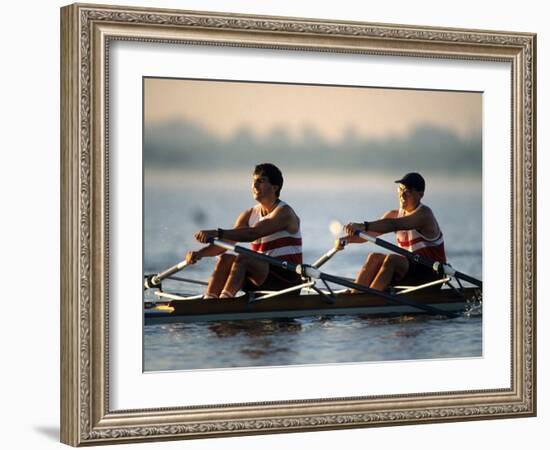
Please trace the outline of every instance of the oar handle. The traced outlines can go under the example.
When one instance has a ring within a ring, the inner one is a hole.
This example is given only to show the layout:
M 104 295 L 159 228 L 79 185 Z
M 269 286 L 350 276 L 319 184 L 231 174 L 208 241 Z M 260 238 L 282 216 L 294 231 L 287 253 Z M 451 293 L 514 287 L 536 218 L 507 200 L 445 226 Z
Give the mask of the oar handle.
M 319 279 L 321 272 L 314 266 L 303 264 L 297 264 L 284 260 L 272 257 L 244 247 L 215 238 L 209 239 L 209 243 L 233 252 L 239 254 L 248 255 L 272 265 L 294 272 L 304 277 L 316 279 Z
M 481 288 L 483 283 L 475 278 L 453 269 L 449 264 L 442 263 L 411 252 L 384 240 L 376 237 L 371 236 L 365 232 L 357 231 L 356 235 L 374 244 L 398 254 L 402 255 L 414 262 L 430 268 L 440 275 L 446 275 L 458 278 L 468 282 Z
M 158 274 L 147 277 L 144 283 L 144 288 L 147 289 L 157 287 L 161 284 L 162 280 L 185 268 L 189 263 L 185 260 L 184 260 Z
M 438 262 L 413 253 L 384 240 L 370 235 L 364 232 L 357 231 L 356 234 L 363 239 L 375 244 L 381 247 L 391 251 L 402 255 L 413 261 L 431 268 L 435 271 L 439 273 L 441 263 Z
M 235 253 L 240 254 L 252 256 L 257 259 L 282 268 L 288 270 L 293 271 L 297 271 L 298 265 L 288 261 L 275 258 L 269 256 L 249 249 L 248 248 L 237 245 L 216 238 L 212 238 L 207 241 L 212 244 Z

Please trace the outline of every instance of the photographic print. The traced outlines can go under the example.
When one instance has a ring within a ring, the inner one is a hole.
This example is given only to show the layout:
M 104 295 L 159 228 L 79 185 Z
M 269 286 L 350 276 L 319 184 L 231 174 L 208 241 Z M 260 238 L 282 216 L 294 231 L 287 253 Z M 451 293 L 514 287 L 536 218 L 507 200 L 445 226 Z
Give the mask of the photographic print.
M 482 316 L 482 92 L 473 92 L 349 86 L 144 77 L 143 82 L 143 244 L 144 296 L 143 363 L 145 371 L 208 369 L 481 357 L 483 353 Z
M 529 33 L 204 12 L 74 4 L 61 9 L 61 441 L 74 446 L 520 417 L 536 415 L 536 34 Z

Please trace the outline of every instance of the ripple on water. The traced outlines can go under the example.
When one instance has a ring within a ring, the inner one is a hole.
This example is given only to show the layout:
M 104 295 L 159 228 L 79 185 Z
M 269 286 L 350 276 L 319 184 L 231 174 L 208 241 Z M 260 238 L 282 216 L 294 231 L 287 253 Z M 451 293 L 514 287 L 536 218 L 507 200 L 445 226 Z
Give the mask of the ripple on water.
M 145 371 L 212 368 L 274 366 L 403 360 L 482 356 L 481 317 L 465 317 L 449 320 L 436 319 L 425 316 L 384 319 L 375 319 L 356 316 L 341 316 L 331 318 L 313 317 L 290 320 L 256 320 L 175 324 L 147 326 L 144 334 L 145 354 Z

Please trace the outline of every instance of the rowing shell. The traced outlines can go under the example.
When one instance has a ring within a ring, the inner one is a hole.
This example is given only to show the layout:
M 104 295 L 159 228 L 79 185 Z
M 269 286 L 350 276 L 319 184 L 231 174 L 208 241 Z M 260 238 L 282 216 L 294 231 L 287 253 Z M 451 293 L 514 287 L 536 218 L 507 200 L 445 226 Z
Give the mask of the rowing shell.
M 339 293 L 331 300 L 321 295 L 285 295 L 251 302 L 248 296 L 226 299 L 173 300 L 165 303 L 146 303 L 144 313 L 146 325 L 161 323 L 257 319 L 292 318 L 310 316 L 345 315 L 359 314 L 374 317 L 421 314 L 425 312 L 412 306 L 395 303 L 371 294 L 363 294 Z M 407 297 L 420 304 L 432 306 L 446 312 L 460 313 L 466 311 L 469 306 L 480 299 L 480 290 L 476 288 L 467 288 L 460 294 L 450 288 L 436 291 L 408 294 Z

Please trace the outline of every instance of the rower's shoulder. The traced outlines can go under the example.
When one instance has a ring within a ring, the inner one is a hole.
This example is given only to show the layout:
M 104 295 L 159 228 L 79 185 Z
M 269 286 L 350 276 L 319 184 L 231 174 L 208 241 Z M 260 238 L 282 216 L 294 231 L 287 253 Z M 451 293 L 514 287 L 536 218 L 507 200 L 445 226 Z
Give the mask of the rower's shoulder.
M 282 202 L 282 203 L 278 209 L 279 211 L 278 213 L 284 216 L 286 219 L 291 220 L 297 220 L 299 224 L 300 220 L 300 219 L 298 215 L 294 209 L 289 205 L 285 202 Z
M 296 214 L 295 210 L 287 203 L 281 200 L 280 203 L 276 209 L 276 210 L 283 211 L 288 213 L 289 212 Z
M 421 215 L 424 224 L 429 227 L 433 226 L 438 229 L 439 227 L 437 219 L 434 213 L 430 207 L 426 205 L 422 204 L 422 208 L 419 208 L 419 212 Z
M 431 208 L 428 206 L 422 203 L 419 209 L 417 210 L 421 213 L 427 215 L 429 215 L 435 218 L 435 216 Z
M 422 203 L 422 207 L 420 209 L 422 212 L 422 218 L 423 228 L 422 230 L 423 234 L 429 237 L 437 237 L 441 233 L 441 229 L 438 223 L 438 221 L 434 213 L 430 207 Z
M 238 223 L 244 222 L 247 222 L 253 213 L 255 209 L 255 207 L 251 207 L 241 212 L 237 220 Z

